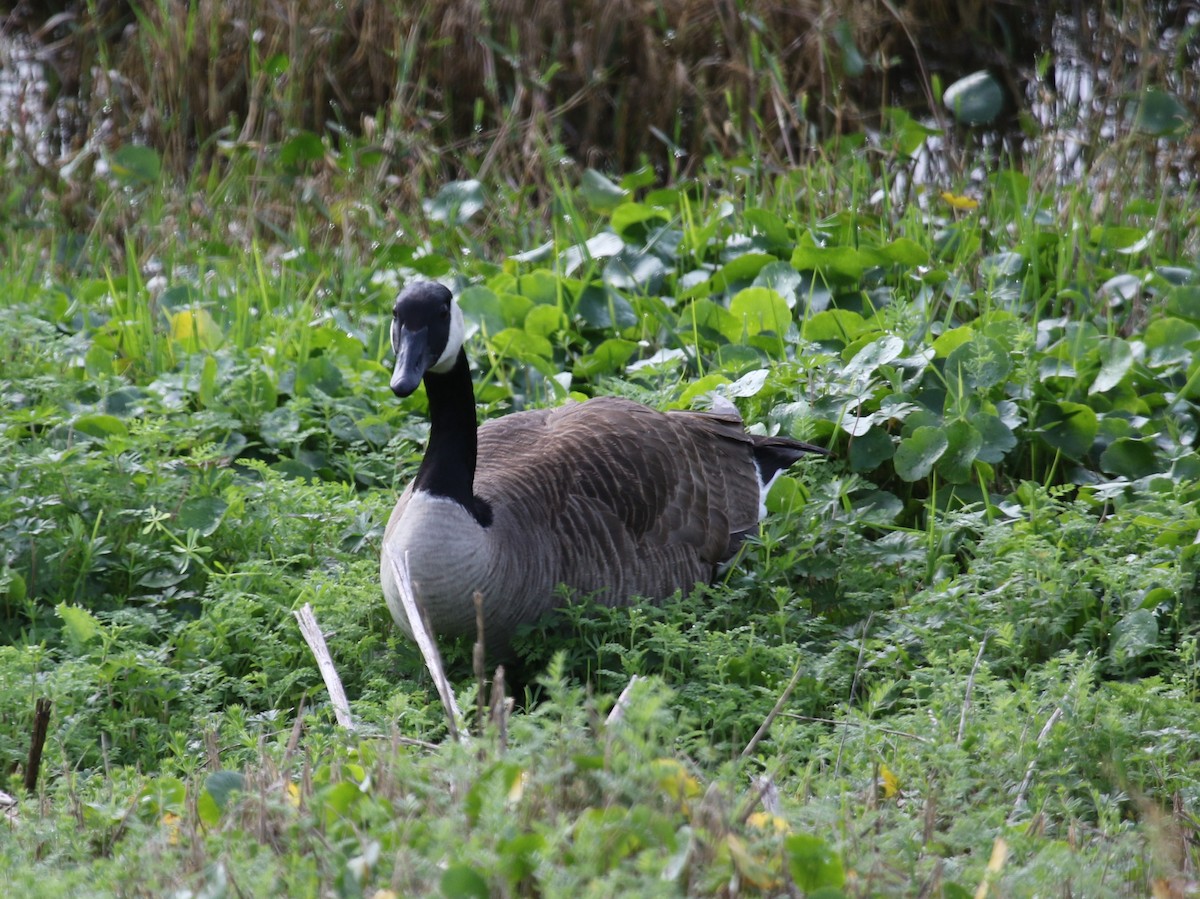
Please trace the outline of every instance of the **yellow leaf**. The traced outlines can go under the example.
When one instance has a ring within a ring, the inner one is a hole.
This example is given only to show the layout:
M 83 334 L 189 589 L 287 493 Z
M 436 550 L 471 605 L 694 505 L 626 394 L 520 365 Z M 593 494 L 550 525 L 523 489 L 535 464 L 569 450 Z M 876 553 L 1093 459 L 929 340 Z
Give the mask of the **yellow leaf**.
M 898 779 L 894 773 L 885 765 L 881 764 L 879 770 L 879 776 L 882 787 L 882 794 L 885 799 L 890 799 L 894 797 L 898 794 L 900 789 Z
M 223 335 L 219 326 L 207 310 L 200 308 L 184 309 L 171 315 L 170 319 L 171 339 L 181 345 L 185 352 L 194 352 L 214 349 L 220 345 L 223 340 Z
M 958 195 L 948 191 L 944 191 L 940 195 L 943 200 L 954 209 L 965 210 L 973 210 L 977 208 L 979 204 L 977 200 L 971 198 L 966 196 Z
M 779 816 L 764 812 L 757 812 L 750 815 L 747 821 L 749 825 L 757 829 L 764 830 L 773 830 L 775 833 L 782 834 L 790 832 L 790 826 L 786 820 Z
M 514 779 L 507 793 L 507 798 L 508 802 L 513 803 L 519 802 L 523 795 L 524 790 L 528 777 L 527 773 L 523 770 Z
M 701 790 L 698 782 L 679 761 L 667 758 L 659 758 L 652 763 L 657 773 L 656 783 L 674 800 L 683 801 L 700 795 Z

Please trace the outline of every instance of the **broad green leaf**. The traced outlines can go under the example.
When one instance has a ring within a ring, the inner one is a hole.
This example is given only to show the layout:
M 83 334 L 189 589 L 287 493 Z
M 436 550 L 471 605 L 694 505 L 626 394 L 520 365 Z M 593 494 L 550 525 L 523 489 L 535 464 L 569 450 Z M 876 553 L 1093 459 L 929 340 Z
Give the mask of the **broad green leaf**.
M 1151 87 L 1146 89 L 1135 105 L 1134 126 L 1145 133 L 1158 137 L 1174 135 L 1182 132 L 1190 125 L 1190 116 L 1186 106 L 1172 93 Z
M 546 338 L 517 328 L 507 328 L 492 337 L 491 342 L 497 353 L 503 356 L 509 356 L 523 362 L 527 362 L 536 357 L 548 359 L 553 355 L 553 347 Z
M 859 249 L 846 246 L 822 247 L 814 245 L 809 238 L 805 243 L 797 246 L 791 255 L 790 264 L 798 271 L 816 271 L 850 280 L 859 280 L 866 269 L 878 264 L 880 260 Z
M 989 124 L 999 116 L 1005 106 L 1005 88 L 988 70 L 981 70 L 956 81 L 947 88 L 943 95 L 943 103 L 961 124 L 972 126 Z
M 228 508 L 228 503 L 219 497 L 208 496 L 204 497 L 194 497 L 184 501 L 181 506 L 177 518 L 177 522 L 184 531 L 195 530 L 203 537 L 209 536 L 217 530 Z
M 161 172 L 161 161 L 157 151 L 150 147 L 127 144 L 120 147 L 110 159 L 110 166 L 114 175 L 126 185 L 150 185 L 158 182 Z
M 868 329 L 862 315 L 849 310 L 835 309 L 820 312 L 803 321 L 801 328 L 803 339 L 817 343 L 826 342 L 848 344 L 859 338 Z
M 72 426 L 79 433 L 102 440 L 111 437 L 127 437 L 129 432 L 125 424 L 118 418 L 112 415 L 97 413 L 81 415 L 73 421 Z
M 1154 445 L 1152 439 L 1139 439 L 1128 437 L 1115 439 L 1100 456 L 1100 466 L 1103 471 L 1133 480 L 1147 476 L 1163 470 L 1165 466 L 1157 461 Z
M 1200 329 L 1190 323 L 1174 317 L 1167 317 L 1154 320 L 1147 326 L 1143 338 L 1147 351 L 1147 364 L 1153 368 L 1162 368 L 1191 362 L 1193 358 L 1193 345 L 1200 341 Z
M 870 377 L 881 365 L 885 365 L 900 357 L 904 350 L 904 342 L 899 336 L 888 335 L 872 341 L 861 348 L 842 370 L 842 377 L 849 381 L 864 380 Z
M 518 277 L 514 280 L 510 289 L 512 293 L 525 297 L 537 304 L 558 305 L 562 291 L 562 282 L 559 276 L 550 270 L 543 268 L 539 268 Z
M 783 298 L 789 309 L 795 308 L 801 292 L 804 288 L 805 280 L 788 262 L 776 261 L 764 266 L 755 278 L 752 286 L 772 289 Z
M 940 130 L 923 124 L 906 111 L 897 107 L 886 107 L 884 112 L 889 128 L 885 135 L 885 139 L 890 139 L 903 155 L 912 157 L 924 145 L 928 137 L 942 134 Z
M 321 161 L 325 155 L 325 148 L 320 137 L 311 131 L 302 131 L 283 143 L 279 151 L 279 163 L 284 169 L 293 170 L 300 168 L 306 163 Z
M 845 882 L 845 873 L 840 856 L 826 841 L 812 834 L 792 834 L 785 839 L 785 847 L 789 870 L 794 884 L 806 894 L 811 896 L 815 891 L 825 888 L 841 888 Z
M 1002 382 L 1011 371 L 1011 359 L 1004 347 L 994 338 L 976 334 L 970 341 L 960 345 L 948 355 L 945 365 L 945 374 L 948 389 L 955 395 L 964 395 L 977 389 L 991 387 Z
M 926 425 L 917 427 L 911 435 L 902 439 L 895 453 L 893 462 L 897 473 L 903 480 L 911 482 L 919 480 L 928 476 L 933 466 L 945 452 L 949 444 L 945 429 L 940 427 Z
M 1077 460 L 1082 459 L 1090 450 L 1098 431 L 1098 420 L 1096 414 L 1089 406 L 1072 402 L 1044 403 L 1039 410 L 1037 423 L 1042 439 L 1050 446 Z
M 697 332 L 709 339 L 715 339 L 732 333 L 736 335 L 735 339 L 741 339 L 741 324 L 728 310 L 711 300 L 705 298 L 694 300 L 682 309 L 677 320 L 676 329 L 681 335 L 691 335 Z
M 937 467 L 940 474 L 952 483 L 966 483 L 970 481 L 974 463 L 983 445 L 983 438 L 979 431 L 966 421 L 959 420 L 948 425 L 945 430 L 948 443 L 946 451 L 937 462 Z
M 1089 234 L 1090 241 L 1101 249 L 1128 253 L 1139 250 L 1145 246 L 1149 235 L 1143 230 L 1123 225 L 1096 225 L 1091 230 Z
M 747 252 L 729 261 L 718 270 L 711 280 L 715 290 L 723 290 L 732 285 L 753 280 L 765 266 L 777 261 L 776 257 L 766 253 L 754 252 Z
M 933 348 L 937 357 L 942 358 L 947 357 L 956 349 L 972 340 L 976 333 L 973 327 L 968 324 L 945 332 L 935 339 L 933 343 Z
M 610 287 L 639 294 L 649 294 L 657 292 L 660 288 L 662 279 L 668 270 L 666 263 L 656 254 L 639 250 L 632 247 L 625 247 L 608 259 L 603 268 L 603 281 Z
M 604 330 L 621 329 L 635 327 L 639 320 L 637 315 L 627 299 L 620 293 L 606 286 L 589 285 L 580 293 L 576 305 L 576 314 L 591 328 Z
M 671 404 L 673 408 L 680 408 L 684 409 L 691 408 L 694 399 L 717 389 L 722 386 L 730 383 L 727 377 L 719 373 L 714 372 L 690 382 L 683 390 L 677 400 Z
M 618 185 L 596 170 L 589 168 L 584 171 L 580 185 L 580 192 L 591 209 L 601 212 L 611 211 L 628 197 L 629 192 Z
M 573 371 L 576 376 L 590 379 L 598 375 L 619 371 L 637 351 L 637 344 L 632 341 L 615 338 L 610 338 L 601 342 L 592 353 L 580 357 L 576 362 Z
M 889 261 L 896 264 L 912 267 L 927 265 L 930 260 L 928 252 L 913 240 L 906 237 L 901 237 L 890 243 L 879 248 L 879 252 Z
M 1112 628 L 1111 654 L 1119 664 L 1135 660 L 1158 649 L 1160 641 L 1159 627 L 1155 615 L 1147 609 L 1137 608 L 1124 615 Z
M 863 434 L 850 440 L 848 453 L 851 470 L 855 472 L 868 472 L 876 470 L 879 466 L 894 456 L 896 447 L 891 437 L 883 428 L 872 427 Z
M 502 304 L 498 296 L 491 290 L 483 286 L 472 286 L 465 289 L 458 297 L 458 303 L 465 321 L 474 325 L 485 334 L 489 335 L 497 333 L 510 323 L 506 318 Z
M 1195 322 L 1200 322 L 1200 285 L 1178 285 L 1168 290 L 1166 294 L 1166 311 L 1171 314 Z
M 997 416 L 990 413 L 981 412 L 970 416 L 970 422 L 982 437 L 977 457 L 980 461 L 992 464 L 999 463 L 1017 444 L 1017 439 L 1011 428 Z
M 745 210 L 744 217 L 755 229 L 765 237 L 769 246 L 773 249 L 782 249 L 790 246 L 793 241 L 785 223 L 782 218 L 772 211 L 756 207 L 752 207 Z
M 1103 338 L 1099 351 L 1101 367 L 1088 391 L 1089 395 L 1109 391 L 1121 383 L 1131 368 L 1134 360 L 1131 348 L 1125 341 L 1119 338 Z
M 79 651 L 88 643 L 101 635 L 101 625 L 97 618 L 90 612 L 82 607 L 59 603 L 56 607 L 56 611 L 63 623 L 63 631 L 69 643 Z
M 344 384 L 342 370 L 329 356 L 311 356 L 296 369 L 293 396 L 317 398 L 313 391 L 318 391 L 326 396 L 335 396 L 341 394 Z
M 740 398 L 750 397 L 759 393 L 765 384 L 769 373 L 766 369 L 756 369 L 745 374 L 727 388 L 727 392 L 729 396 Z
M 245 778 L 240 772 L 226 770 L 221 770 L 209 774 L 205 781 L 204 790 L 211 795 L 221 809 L 226 808 L 233 793 L 245 790 Z
M 662 223 L 670 220 L 670 216 L 665 210 L 641 203 L 622 203 L 614 209 L 610 220 L 613 230 L 628 242 L 641 241 L 646 235 L 648 225 L 652 223 Z
M 482 184 L 476 180 L 452 181 L 442 186 L 434 197 L 423 201 L 422 206 L 427 216 L 434 221 L 455 225 L 464 224 L 485 208 L 486 203 Z
M 769 331 L 780 336 L 786 335 L 791 321 L 791 311 L 781 296 L 770 288 L 750 287 L 737 293 L 730 302 L 729 313 L 734 326 L 722 332 L 732 342 L 741 342 L 744 336 L 752 336 L 763 331 Z
M 979 273 L 982 278 L 988 281 L 1009 281 L 1019 279 L 1025 268 L 1026 262 L 1025 257 L 1020 253 L 1009 251 L 1005 251 L 990 255 L 981 260 L 979 264 Z
M 569 330 L 569 320 L 559 307 L 551 305 L 536 305 L 527 315 L 524 322 L 524 329 L 531 334 L 544 337 L 548 337 L 556 333 Z
M 862 75 L 866 68 L 867 63 L 854 40 L 854 32 L 847 20 L 839 19 L 834 25 L 832 32 L 835 41 L 841 53 L 842 72 L 850 78 L 856 78 Z
M 192 353 L 204 350 L 214 350 L 225 340 L 222 331 L 210 313 L 205 308 L 191 308 L 181 310 L 172 314 L 169 320 L 172 341 L 178 342 L 185 352 Z

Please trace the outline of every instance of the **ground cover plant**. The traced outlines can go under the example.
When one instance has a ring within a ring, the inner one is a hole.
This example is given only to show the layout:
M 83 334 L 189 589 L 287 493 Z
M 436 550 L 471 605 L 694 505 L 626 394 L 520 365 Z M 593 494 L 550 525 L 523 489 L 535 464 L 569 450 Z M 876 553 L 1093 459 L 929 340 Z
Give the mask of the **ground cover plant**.
M 1021 160 L 978 145 L 935 181 L 918 177 L 930 142 L 958 140 L 893 108 L 879 131 L 830 140 L 799 166 L 771 166 L 767 152 L 601 172 L 544 147 L 538 193 L 482 171 L 427 187 L 420 205 L 395 204 L 393 165 L 367 139 L 300 132 L 265 145 L 230 142 L 218 163 L 173 175 L 161 151 L 131 141 L 101 152 L 96 176 L 77 192 L 41 194 L 17 143 L 3 145 L 11 182 L 0 238 L 0 788 L 7 796 L 0 854 L 9 895 L 789 895 L 1186 895 L 1195 892 L 1200 784 L 1197 567 L 1200 272 L 1194 173 L 1168 164 L 1185 107 L 1137 88 L 1126 131 L 1080 170 L 1062 168 L 1056 133 L 1041 133 Z M 378 588 L 378 539 L 397 490 L 414 473 L 427 429 L 421 392 L 400 403 L 388 390 L 387 315 L 397 285 L 415 277 L 446 279 L 462 297 L 482 416 L 608 392 L 671 409 L 727 397 L 755 427 L 824 443 L 835 453 L 776 482 L 762 530 L 717 585 L 657 606 L 612 611 L 566 596 L 564 613 L 523 633 L 506 694 L 477 676 L 468 644 L 444 647 L 471 736 L 455 741 L 419 656 L 392 628 Z M 351 700 L 355 730 L 337 728 L 320 675 L 291 613 L 314 607 Z M 35 790 L 25 791 L 34 709 L 46 697 L 53 711 Z

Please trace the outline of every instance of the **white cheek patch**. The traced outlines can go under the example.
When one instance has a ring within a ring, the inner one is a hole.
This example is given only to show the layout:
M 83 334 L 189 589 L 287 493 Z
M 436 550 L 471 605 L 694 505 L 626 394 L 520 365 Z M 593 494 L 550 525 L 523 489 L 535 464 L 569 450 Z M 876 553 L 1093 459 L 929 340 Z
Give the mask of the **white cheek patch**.
M 446 346 L 442 354 L 435 363 L 429 366 L 428 370 L 439 374 L 447 373 L 454 366 L 465 339 L 465 328 L 462 312 L 456 300 L 451 302 L 451 321 Z

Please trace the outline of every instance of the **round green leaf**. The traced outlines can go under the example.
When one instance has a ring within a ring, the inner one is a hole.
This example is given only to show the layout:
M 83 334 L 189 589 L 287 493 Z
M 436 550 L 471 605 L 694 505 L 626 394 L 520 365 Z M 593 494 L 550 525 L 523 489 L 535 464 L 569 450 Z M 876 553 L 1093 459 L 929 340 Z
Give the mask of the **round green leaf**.
M 727 327 L 721 332 L 732 342 L 741 342 L 744 338 L 767 330 L 781 336 L 786 334 L 791 321 L 791 312 L 783 298 L 771 288 L 751 287 L 738 292 L 731 301 L 729 309 L 730 318 L 723 320 Z
M 1159 368 L 1191 363 L 1193 356 L 1192 344 L 1200 340 L 1200 329 L 1189 323 L 1173 316 L 1154 320 L 1146 329 L 1143 337 L 1147 351 L 1147 364 L 1153 368 Z
M 464 864 L 458 864 L 448 867 L 442 875 L 440 886 L 442 894 L 449 899 L 489 899 L 490 893 L 486 879 L 473 868 Z
M 1156 618 L 1150 610 L 1138 608 L 1127 613 L 1112 628 L 1111 654 L 1118 663 L 1122 663 L 1135 660 L 1157 649 L 1159 645 L 1159 629 Z
M 589 168 L 583 174 L 580 185 L 580 192 L 588 206 L 595 211 L 604 212 L 610 211 L 627 198 L 628 192 L 597 171 Z
M 947 450 L 936 463 L 940 474 L 952 483 L 967 483 L 970 479 L 974 462 L 983 444 L 983 438 L 979 431 L 968 422 L 960 420 L 952 423 L 945 429 L 948 442 Z
M 1113 441 L 1100 456 L 1100 466 L 1103 471 L 1131 479 L 1139 479 L 1163 470 L 1164 466 L 1158 462 L 1152 440 L 1122 437 Z
M 110 161 L 111 170 L 119 180 L 128 185 L 149 185 L 157 182 L 161 172 L 161 161 L 157 152 L 151 147 L 126 144 L 120 147 L 113 155 Z
M 1166 136 L 1180 133 L 1190 124 L 1190 118 L 1187 108 L 1174 94 L 1155 88 L 1148 88 L 1137 101 L 1134 116 L 1134 126 L 1143 132 L 1155 136 Z
M 943 97 L 944 104 L 952 113 L 958 122 L 965 125 L 984 125 L 993 122 L 1000 114 L 1003 109 L 1005 100 L 1005 90 L 998 80 L 986 70 L 981 70 L 956 81 L 945 90 Z
M 927 425 L 916 428 L 911 435 L 902 439 L 895 453 L 894 464 L 897 474 L 905 481 L 916 481 L 928 476 L 933 466 L 948 448 L 949 441 L 944 428 Z
M 1131 368 L 1134 360 L 1132 350 L 1124 340 L 1115 338 L 1103 338 L 1099 350 L 1101 367 L 1088 391 L 1089 395 L 1106 392 L 1119 385 Z
M 1039 410 L 1037 423 L 1042 438 L 1048 445 L 1075 459 L 1082 459 L 1091 448 L 1098 431 L 1098 420 L 1094 411 L 1086 405 L 1069 402 L 1044 404 Z
M 992 464 L 1000 462 L 1017 444 L 1017 440 L 1011 428 L 996 415 L 981 412 L 970 416 L 970 422 L 982 437 L 977 457 L 980 461 Z
M 211 535 L 218 528 L 223 517 L 228 508 L 228 503 L 218 497 L 208 496 L 188 499 L 182 503 L 176 521 L 184 531 L 194 530 L 204 537 Z
M 841 888 L 845 883 L 845 874 L 840 856 L 826 841 L 812 834 L 797 833 L 789 836 L 784 840 L 790 874 L 795 885 L 809 895 L 823 888 Z
M 294 170 L 301 167 L 306 163 L 320 161 L 325 156 L 325 148 L 320 137 L 311 131 L 302 131 L 282 144 L 279 153 L 279 163 L 284 169 Z
M 123 422 L 115 416 L 97 413 L 79 416 L 73 423 L 74 430 L 87 436 L 103 440 L 112 437 L 128 437 L 128 430 Z
M 962 344 L 952 351 L 947 358 L 945 366 L 947 388 L 956 395 L 970 392 L 979 388 L 991 387 L 1003 381 L 1011 371 L 1011 359 L 1003 345 L 993 338 L 976 334 L 970 341 Z
M 455 225 L 463 225 L 481 211 L 486 204 L 482 184 L 476 179 L 450 182 L 442 186 L 434 198 L 425 200 L 422 205 L 427 216 L 434 221 Z
M 890 435 L 882 428 L 874 427 L 850 441 L 848 455 L 851 470 L 855 472 L 868 472 L 876 469 L 895 454 L 895 445 Z

